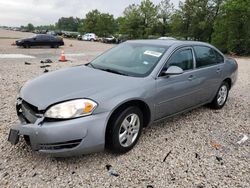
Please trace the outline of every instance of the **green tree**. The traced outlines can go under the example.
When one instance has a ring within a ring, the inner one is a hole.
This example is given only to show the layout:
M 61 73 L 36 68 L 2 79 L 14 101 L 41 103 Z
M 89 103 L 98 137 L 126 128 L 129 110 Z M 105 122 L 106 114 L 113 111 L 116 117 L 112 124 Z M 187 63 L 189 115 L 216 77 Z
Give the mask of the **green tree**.
M 26 28 L 28 28 L 26 29 L 30 32 L 34 31 L 35 28 L 33 24 L 29 23 Z
M 139 5 L 133 4 L 131 5 L 129 5 L 124 11 L 124 16 L 122 20 L 120 17 L 120 27 L 119 29 L 122 34 L 126 34 L 130 37 L 128 38 L 138 38 L 142 37 L 143 33 L 142 28 L 143 20 L 142 20 L 139 8 Z
M 157 30 L 160 29 L 156 26 L 159 24 L 158 11 L 158 6 L 154 4 L 149 0 L 143 0 L 140 5 L 134 4 L 128 6 L 124 11 L 124 15 L 123 19 L 119 18 L 119 31 L 124 34 L 128 34 L 130 38 L 147 38 L 151 35 L 159 34 L 160 32 Z
M 101 13 L 97 10 L 94 10 L 86 14 L 86 18 L 84 20 L 83 27 L 83 31 L 86 32 L 92 32 L 98 35 L 99 36 L 106 36 L 114 33 L 117 29 L 116 22 L 113 16 L 113 15 L 106 13 Z
M 114 18 L 113 15 L 106 13 L 101 13 L 99 17 L 98 16 L 97 27 L 97 35 L 102 36 L 107 36 L 111 34 L 114 34 L 116 30 L 116 23 Z
M 69 18 L 63 17 L 61 18 L 60 18 L 56 24 L 56 26 L 59 30 L 72 31 L 77 31 L 81 20 L 79 18 L 67 17 Z
M 100 16 L 101 13 L 96 9 L 97 10 L 94 10 L 90 12 L 87 13 L 84 20 L 83 28 L 84 32 L 92 32 L 97 34 L 98 30 L 98 20 Z
M 171 17 L 171 24 L 172 32 L 187 39 L 205 41 L 211 42 L 214 24 L 216 19 L 219 14 L 221 5 L 222 5 L 225 0 L 186 0 L 185 2 L 181 2 L 179 6 L 180 8 L 179 10 L 175 11 L 174 15 Z
M 172 3 L 170 3 L 170 0 L 162 0 L 158 6 L 158 17 L 160 20 L 156 29 L 157 29 L 161 36 L 163 36 L 170 32 L 170 28 L 169 23 L 170 23 L 170 19 L 173 13 L 174 7 Z
M 214 27 L 214 31 L 212 39 L 212 43 L 214 44 L 225 52 L 231 52 L 235 53 L 239 55 L 250 54 L 250 1 L 244 0 L 227 0 L 225 4 L 222 7 L 221 13 L 216 22 Z
M 157 17 L 158 13 L 158 6 L 154 5 L 150 0 L 143 0 L 140 5 L 139 8 L 139 9 L 141 16 L 142 21 L 143 37 L 146 38 L 150 35 L 153 35 L 153 29 L 158 23 L 159 25 L 159 21 Z

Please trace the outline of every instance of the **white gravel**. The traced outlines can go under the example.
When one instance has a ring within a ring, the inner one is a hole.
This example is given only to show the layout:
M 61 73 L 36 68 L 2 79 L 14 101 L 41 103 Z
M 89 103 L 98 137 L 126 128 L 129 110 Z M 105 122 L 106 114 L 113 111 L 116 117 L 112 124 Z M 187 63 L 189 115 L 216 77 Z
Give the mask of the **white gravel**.
M 49 55 L 55 60 L 60 50 L 56 54 L 49 54 L 51 49 L 31 49 L 27 51 L 10 46 L 8 51 L 2 47 L 3 43 L 10 43 L 5 40 L 0 40 L 0 53 L 18 53 L 37 56 L 37 59 L 0 59 L 0 183 L 0 187 L 145 187 L 149 186 L 160 187 L 250 187 L 250 139 L 241 144 L 236 143 L 245 135 L 250 138 L 250 58 L 237 59 L 239 66 L 239 77 L 237 83 L 230 92 L 229 100 L 223 109 L 214 111 L 206 107 L 199 108 L 188 113 L 163 121 L 145 129 L 137 146 L 129 153 L 122 155 L 116 155 L 105 152 L 72 158 L 60 159 L 55 159 L 33 152 L 24 143 L 20 143 L 16 146 L 11 146 L 7 141 L 8 131 L 10 127 L 18 121 L 16 116 L 14 103 L 20 86 L 26 81 L 43 73 L 40 62 L 44 56 Z M 100 52 L 112 46 L 96 43 L 87 43 L 67 40 L 68 44 L 73 44 L 74 51 L 70 47 L 64 48 L 72 53 L 93 53 L 89 56 L 80 56 L 71 63 L 53 63 L 49 70 L 53 70 L 86 62 L 94 56 L 94 52 Z M 105 165 L 112 165 L 112 170 L 118 173 L 118 177 L 110 176 Z M 32 65 L 25 65 L 24 61 L 30 62 Z M 43 52 L 43 56 L 38 55 Z

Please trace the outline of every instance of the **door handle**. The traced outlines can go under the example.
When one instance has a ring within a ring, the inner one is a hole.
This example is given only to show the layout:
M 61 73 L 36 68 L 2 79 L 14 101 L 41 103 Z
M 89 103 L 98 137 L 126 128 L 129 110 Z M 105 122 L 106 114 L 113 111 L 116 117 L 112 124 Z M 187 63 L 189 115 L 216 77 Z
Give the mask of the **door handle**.
M 196 78 L 195 77 L 194 75 L 190 75 L 188 78 L 189 81 L 190 79 L 190 81 Z

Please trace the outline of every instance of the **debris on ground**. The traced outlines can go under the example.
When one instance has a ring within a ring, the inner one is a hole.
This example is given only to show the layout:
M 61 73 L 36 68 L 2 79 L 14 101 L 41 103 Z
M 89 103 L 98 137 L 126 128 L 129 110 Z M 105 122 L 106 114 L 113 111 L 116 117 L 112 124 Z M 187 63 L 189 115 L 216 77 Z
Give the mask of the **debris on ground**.
M 147 185 L 147 188 L 153 188 L 153 186 L 151 185 Z
M 164 156 L 163 162 L 165 162 L 167 158 L 171 153 L 173 151 L 169 151 L 165 157 Z
M 211 146 L 217 150 L 221 147 L 221 144 L 213 142 L 211 142 Z
M 26 65 L 31 65 L 31 63 L 27 62 L 23 63 Z
M 195 153 L 195 158 L 199 160 L 200 160 L 200 155 L 197 153 Z
M 50 72 L 49 71 L 49 70 L 45 68 L 44 73 Z
M 46 68 L 52 66 L 50 65 L 42 65 L 44 66 L 40 66 L 40 68 Z
M 236 143 L 240 145 L 241 144 L 242 144 L 248 140 L 248 136 L 247 135 L 243 135 L 243 138 Z
M 50 59 L 45 59 L 44 61 L 40 61 L 40 63 L 44 64 L 47 63 L 52 63 L 54 62 Z
M 70 43 L 70 47 L 73 47 L 72 43 L 71 45 Z
M 216 156 L 216 160 L 220 162 L 221 165 L 225 164 L 223 162 L 223 158 L 221 157 Z
M 106 165 L 106 168 L 108 171 L 109 176 L 113 176 L 117 177 L 120 175 L 115 171 L 113 170 L 111 165 L 107 164 L 109 165 Z

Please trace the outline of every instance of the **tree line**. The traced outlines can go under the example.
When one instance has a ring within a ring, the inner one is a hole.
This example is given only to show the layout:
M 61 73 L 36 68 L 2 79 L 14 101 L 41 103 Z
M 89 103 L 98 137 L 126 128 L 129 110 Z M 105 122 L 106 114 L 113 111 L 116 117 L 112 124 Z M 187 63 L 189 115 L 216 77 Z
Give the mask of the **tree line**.
M 112 14 L 106 13 L 102 13 L 97 10 L 93 10 L 87 13 L 83 19 L 71 17 L 66 18 L 64 17 L 60 18 L 55 25 L 32 27 L 33 25 L 27 25 L 32 29 L 41 29 L 58 30 L 77 31 L 81 33 L 93 32 L 102 37 L 110 35 L 126 35 L 128 39 L 139 39 L 156 38 L 160 36 L 169 36 L 184 40 L 197 40 L 212 43 L 225 53 L 234 53 L 238 55 L 243 55 L 250 54 L 250 0 L 186 0 L 180 3 L 178 8 L 174 8 L 173 4 L 168 0 L 162 0 L 159 4 L 155 4 L 150 0 L 142 0 L 141 4 L 131 4 L 125 9 L 121 17 L 115 18 Z

